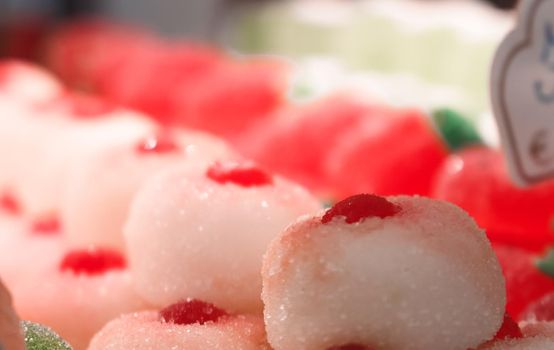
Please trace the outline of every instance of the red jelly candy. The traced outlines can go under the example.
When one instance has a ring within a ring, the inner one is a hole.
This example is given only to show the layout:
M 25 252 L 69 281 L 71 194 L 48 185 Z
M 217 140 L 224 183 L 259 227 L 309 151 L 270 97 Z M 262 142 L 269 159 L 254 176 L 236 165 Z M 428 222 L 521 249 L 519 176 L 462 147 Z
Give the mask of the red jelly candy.
M 19 215 L 21 212 L 21 207 L 15 196 L 8 192 L 5 192 L 0 195 L 0 208 L 7 213 L 11 214 L 12 215 Z
M 529 304 L 525 311 L 522 314 L 521 320 L 538 321 L 543 321 L 547 322 L 554 321 L 554 291 Z
M 354 344 L 348 344 L 346 345 L 338 346 L 334 346 L 327 349 L 328 350 L 371 350 L 373 349 L 364 345 Z
M 179 325 L 202 324 L 209 322 L 216 322 L 221 318 L 228 315 L 228 313 L 212 304 L 193 299 L 189 299 L 173 304 L 163 309 L 159 313 L 163 322 L 174 323 Z
M 525 248 L 540 251 L 546 246 L 554 242 L 554 236 L 551 226 L 554 215 L 554 181 L 549 181 L 526 188 L 518 188 L 512 182 L 508 174 L 501 151 L 484 147 L 472 147 L 449 157 L 437 173 L 433 193 L 434 198 L 446 200 L 458 205 L 467 211 L 487 233 L 491 241 Z
M 500 329 L 495 336 L 493 340 L 500 340 L 509 339 L 522 338 L 523 336 L 521 330 L 516 322 L 512 318 L 508 313 L 505 313 L 503 322 Z
M 400 208 L 382 197 L 369 194 L 359 194 L 343 200 L 337 203 L 325 213 L 321 220 L 323 224 L 330 222 L 334 217 L 339 216 L 345 217 L 345 221 L 350 224 L 358 222 L 370 217 L 378 217 L 383 218 L 393 216 L 400 211 Z
M 530 303 L 535 301 L 547 294 L 554 291 L 554 279 L 548 276 L 539 270 L 536 265 L 537 256 L 525 250 L 519 248 L 500 245 L 493 246 L 502 268 L 506 283 L 507 299 L 506 311 L 517 320 L 521 319 L 520 314 Z
M 229 182 L 244 187 L 250 187 L 270 185 L 274 182 L 271 176 L 262 170 L 252 164 L 222 163 L 217 162 L 207 170 L 207 177 L 221 184 L 224 184 Z
M 172 136 L 167 132 L 162 132 L 155 136 L 149 137 L 142 140 L 137 144 L 136 149 L 137 152 L 143 154 L 156 153 L 158 154 L 175 152 L 175 151 L 179 150 L 179 147 Z
M 54 234 L 60 233 L 61 225 L 59 219 L 56 217 L 48 217 L 35 220 L 32 224 L 31 231 L 34 233 L 43 235 Z
M 120 253 L 107 249 L 95 248 L 93 249 L 88 249 L 69 251 L 64 257 L 59 267 L 61 271 L 68 270 L 76 274 L 99 275 L 111 270 L 120 270 L 126 268 L 126 260 Z

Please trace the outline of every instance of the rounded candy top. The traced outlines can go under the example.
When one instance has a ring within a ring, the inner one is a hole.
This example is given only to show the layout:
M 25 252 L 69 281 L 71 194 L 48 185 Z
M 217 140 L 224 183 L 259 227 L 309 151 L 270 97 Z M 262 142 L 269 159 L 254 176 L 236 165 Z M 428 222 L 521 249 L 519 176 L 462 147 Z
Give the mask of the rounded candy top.
M 98 248 L 92 248 L 90 249 L 74 250 L 67 253 L 64 257 L 59 266 L 61 271 L 69 270 L 75 274 L 98 275 L 102 274 L 111 270 L 118 270 L 126 268 L 126 260 L 120 253 L 108 249 Z
M 337 203 L 332 207 L 326 211 L 321 220 L 322 223 L 325 224 L 333 220 L 335 217 L 340 216 L 345 217 L 345 221 L 350 224 L 362 221 L 364 218 L 377 217 L 383 218 L 396 215 L 400 211 L 400 207 L 379 196 L 368 194 L 359 194 L 347 198 Z
M 273 178 L 267 173 L 261 169 L 250 163 L 238 164 L 240 163 L 230 162 L 225 163 L 215 162 L 207 171 L 207 177 L 218 183 L 223 184 L 230 182 L 243 187 L 250 187 L 270 185 L 273 184 Z
M 212 304 L 194 299 L 189 299 L 173 304 L 163 309 L 159 312 L 161 320 L 168 323 L 174 323 L 179 325 L 202 324 L 209 322 L 216 322 L 221 318 L 228 315 L 228 313 Z

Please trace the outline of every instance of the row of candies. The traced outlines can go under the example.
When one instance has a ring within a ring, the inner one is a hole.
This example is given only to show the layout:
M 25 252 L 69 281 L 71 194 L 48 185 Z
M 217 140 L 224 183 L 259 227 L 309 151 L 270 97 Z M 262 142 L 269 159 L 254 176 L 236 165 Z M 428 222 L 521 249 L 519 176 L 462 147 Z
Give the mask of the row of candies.
M 261 312 L 261 258 L 271 240 L 299 215 L 318 212 L 319 204 L 307 191 L 244 160 L 220 140 L 204 133 L 171 128 L 174 124 L 199 128 L 218 134 L 264 166 L 301 183 L 322 196 L 340 198 L 359 192 L 422 194 L 450 200 L 466 209 L 489 234 L 504 270 L 508 297 L 507 311 L 517 320 L 550 321 L 552 283 L 547 259 L 536 269 L 535 256 L 551 242 L 549 221 L 552 214 L 549 183 L 523 191 L 510 184 L 498 152 L 483 145 L 469 125 L 451 111 L 438 111 L 431 119 L 417 111 L 397 109 L 340 96 L 305 106 L 283 106 L 283 87 L 276 89 L 271 108 L 258 101 L 259 86 L 275 86 L 273 78 L 281 69 L 249 79 L 244 72 L 231 78 L 222 71 L 265 67 L 269 64 L 219 57 L 209 70 L 197 48 L 179 49 L 156 42 L 161 55 L 131 34 L 109 44 L 126 51 L 114 56 L 97 36 L 112 27 L 84 24 L 57 36 L 62 44 L 53 45 L 52 64 L 61 72 L 71 66 L 77 74 L 64 79 L 106 96 L 106 100 L 72 93 L 43 71 L 13 62 L 2 65 L 2 143 L 2 203 L 6 216 L 2 247 L 6 249 L 1 275 L 12 290 L 16 307 L 23 317 L 48 324 L 68 338 L 76 349 L 85 348 L 91 336 L 109 320 L 129 311 L 166 307 L 184 296 L 205 300 L 223 308 L 214 315 Z M 425 348 L 446 340 L 452 349 L 475 347 L 493 336 L 502 322 L 504 285 L 495 259 L 482 234 L 471 228 L 463 214 L 450 207 L 415 198 L 382 200 L 362 197 L 362 213 L 352 223 L 371 217 L 351 230 L 386 231 L 392 242 L 341 241 L 342 236 L 319 242 L 311 231 L 329 223 L 318 214 L 295 234 L 284 232 L 281 239 L 291 257 L 266 255 L 266 265 L 277 264 L 275 269 L 264 268 L 264 280 L 269 287 L 264 298 L 270 343 L 275 349 L 322 348 L 344 345 L 343 349 L 384 348 Z M 214 313 L 212 305 L 189 301 L 169 307 L 176 315 Z M 175 91 L 193 94 L 182 114 L 162 112 Z M 253 334 L 259 349 L 263 326 L 260 319 L 228 328 L 233 332 Z M 461 312 L 455 322 L 431 323 L 464 298 L 463 309 L 475 312 L 471 317 Z M 157 101 L 147 108 L 118 98 L 117 92 L 134 90 L 137 101 Z M 113 325 L 96 340 L 107 349 L 121 331 Z M 404 291 L 424 298 L 403 305 L 387 299 Z M 355 293 L 364 284 L 379 291 L 377 304 Z M 454 241 L 432 242 L 425 237 L 449 227 Z M 229 334 L 216 327 L 211 337 L 194 336 L 215 346 Z M 89 82 L 113 77 L 114 94 L 108 94 Z M 132 46 L 156 57 L 149 63 L 133 62 Z M 470 322 L 478 327 L 467 327 L 468 337 L 450 337 L 446 324 L 465 328 Z M 128 321 L 143 331 L 145 319 L 159 327 L 158 313 Z M 477 239 L 475 246 L 459 250 L 463 243 L 455 238 L 467 231 Z M 346 271 L 365 271 L 372 266 L 380 266 L 371 277 L 362 273 L 341 281 Z M 119 103 L 147 111 L 159 124 L 140 114 L 118 108 Z M 425 272 L 444 270 L 438 280 L 415 274 L 412 265 Z M 160 327 L 158 334 L 191 334 L 190 329 Z M 431 310 L 425 301 L 431 286 L 437 303 L 443 309 Z M 379 248 L 371 262 L 353 251 Z M 461 279 L 480 290 L 473 295 L 450 278 Z M 114 348 L 142 348 L 124 337 Z M 414 207 L 433 217 L 432 223 L 413 213 Z M 124 85 L 117 88 L 118 74 L 128 69 Z M 282 268 L 297 271 L 287 278 L 277 278 Z M 396 209 L 402 213 L 389 227 L 381 220 L 396 216 Z M 329 231 L 351 234 L 348 224 Z M 99 41 L 71 50 L 77 44 L 92 38 Z M 429 334 L 418 343 L 407 335 Z M 442 257 L 429 262 L 429 249 Z M 350 211 L 334 207 L 348 221 Z M 102 48 L 83 57 L 80 53 L 94 47 Z M 533 335 L 535 325 L 523 328 L 526 335 Z M 349 256 L 341 255 L 338 247 L 348 247 Z M 138 342 L 155 336 L 147 330 Z M 305 258 L 310 268 L 295 266 Z M 318 312 L 330 309 L 334 319 Z M 370 340 L 351 330 L 360 328 Z M 374 332 L 363 328 L 381 324 Z M 364 213 L 365 209 L 378 207 L 377 212 Z M 178 64 L 169 71 L 166 61 Z M 415 236 L 405 236 L 406 225 Z M 205 114 L 215 119 L 198 121 Z M 232 113 L 248 118 L 242 121 Z

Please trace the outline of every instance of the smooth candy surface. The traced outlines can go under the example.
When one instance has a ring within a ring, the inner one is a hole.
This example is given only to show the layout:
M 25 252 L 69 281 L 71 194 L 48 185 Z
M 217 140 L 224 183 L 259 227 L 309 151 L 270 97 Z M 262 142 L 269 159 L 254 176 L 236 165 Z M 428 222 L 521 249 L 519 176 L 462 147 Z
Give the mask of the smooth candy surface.
M 49 328 L 43 325 L 27 321 L 22 321 L 21 324 L 22 331 L 24 332 L 24 338 L 27 350 L 72 350 L 72 347 L 63 339 L 57 334 Z
M 137 292 L 154 304 L 162 307 L 186 298 L 200 299 L 215 304 L 231 312 L 260 312 L 263 306 L 260 299 L 261 285 L 260 269 L 263 255 L 270 241 L 291 222 L 301 215 L 316 212 L 320 207 L 318 202 L 302 188 L 275 176 L 273 185 L 250 187 L 245 187 L 231 183 L 223 185 L 208 178 L 205 167 L 200 171 L 192 171 L 184 166 L 167 170 L 147 182 L 135 197 L 125 229 L 125 233 L 130 265 Z M 243 284 L 248 280 L 248 288 Z
M 186 326 L 170 323 L 161 322 L 157 312 L 142 312 L 123 316 L 109 323 L 94 337 L 88 350 L 191 350 L 195 349 L 216 350 L 270 350 L 265 339 L 265 334 L 262 317 L 248 316 L 235 316 L 226 318 L 217 323 L 211 322 L 203 325 L 197 324 L 186 325 Z
M 383 218 L 368 218 L 353 225 L 337 220 L 321 225 L 321 215 L 300 219 L 272 242 L 265 256 L 262 271 L 264 312 L 269 341 L 275 350 L 318 350 L 341 344 L 353 343 L 377 348 L 421 350 L 436 349 L 466 350 L 477 346 L 494 337 L 503 322 L 505 299 L 505 288 L 500 266 L 483 232 L 467 214 L 454 205 L 420 197 L 400 197 L 386 197 L 386 200 L 401 208 L 400 214 Z

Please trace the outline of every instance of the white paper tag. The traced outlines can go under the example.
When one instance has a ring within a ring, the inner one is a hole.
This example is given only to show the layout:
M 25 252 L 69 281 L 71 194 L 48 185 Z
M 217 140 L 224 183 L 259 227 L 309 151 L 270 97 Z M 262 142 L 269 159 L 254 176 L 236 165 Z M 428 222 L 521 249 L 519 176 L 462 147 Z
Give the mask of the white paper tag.
M 554 0 L 523 0 L 520 7 L 518 24 L 502 43 L 496 54 L 492 70 L 491 93 L 494 113 L 499 126 L 502 143 L 508 162 L 512 176 L 518 185 L 529 185 L 554 177 Z

